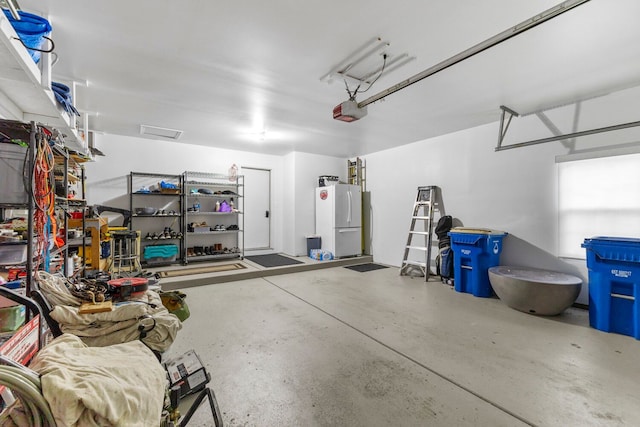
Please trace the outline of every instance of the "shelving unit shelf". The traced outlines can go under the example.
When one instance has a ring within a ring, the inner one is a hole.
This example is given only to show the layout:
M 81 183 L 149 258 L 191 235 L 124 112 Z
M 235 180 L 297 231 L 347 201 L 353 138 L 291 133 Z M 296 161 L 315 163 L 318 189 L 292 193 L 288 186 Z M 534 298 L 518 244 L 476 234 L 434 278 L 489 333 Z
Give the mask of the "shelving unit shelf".
M 65 244 L 50 252 L 51 257 L 61 256 L 61 264 L 60 269 L 66 277 L 76 273 L 67 261 L 71 253 L 77 253 L 82 254 L 83 260 L 81 267 L 86 267 L 86 255 L 85 248 L 87 244 L 85 234 L 85 213 L 87 204 L 84 198 L 85 180 L 84 166 L 82 164 L 85 160 L 72 155 L 67 149 L 57 145 L 53 145 L 52 150 L 54 158 L 55 203 L 58 228 L 64 232 L 63 239 Z M 82 215 L 81 219 L 72 223 L 73 227 L 70 227 L 70 216 L 72 212 L 80 211 Z M 81 238 L 69 238 L 69 232 L 71 228 L 76 229 L 82 234 Z
M 226 175 L 210 173 L 187 171 L 183 175 L 185 201 L 183 210 L 185 243 L 184 256 L 184 263 L 239 258 L 244 258 L 244 216 L 242 210 L 244 203 L 244 181 L 243 176 L 230 177 Z M 219 211 L 222 209 L 230 209 L 227 211 Z
M 184 244 L 184 238 L 183 209 L 184 201 L 182 175 L 131 172 L 129 179 L 129 189 L 131 219 L 130 224 L 130 230 L 139 231 L 140 260 L 142 267 L 149 267 L 179 263 L 183 262 Z M 176 188 L 165 188 L 162 183 L 172 185 Z
M 68 149 L 59 144 L 59 140 L 41 125 L 34 122 L 27 123 L 10 120 L 0 120 L 0 129 L 5 140 L 11 140 L 0 142 L 0 157 L 2 177 L 0 181 L 4 185 L 0 189 L 0 218 L 7 219 L 5 214 L 9 208 L 14 216 L 24 217 L 26 224 L 24 228 L 11 224 L 10 229 L 25 230 L 21 241 L 15 242 L 12 236 L 0 242 L 1 250 L 13 249 L 8 262 L 0 261 L 0 268 L 7 269 L 14 267 L 25 271 L 26 293 L 30 293 L 33 272 L 37 269 L 70 275 L 74 272 L 67 262 L 72 243 L 68 238 L 68 214 L 71 209 L 85 210 L 86 204 L 84 199 L 70 198 L 70 188 L 80 188 L 82 197 L 84 193 L 84 169 L 72 158 Z M 12 244 L 20 244 L 25 248 L 19 262 L 15 247 L 8 248 Z M 69 182 L 69 175 L 76 176 L 76 170 L 79 176 L 74 182 Z M 22 145 L 12 143 L 20 140 Z M 83 221 L 79 226 L 84 229 Z M 35 170 L 42 171 L 34 174 Z

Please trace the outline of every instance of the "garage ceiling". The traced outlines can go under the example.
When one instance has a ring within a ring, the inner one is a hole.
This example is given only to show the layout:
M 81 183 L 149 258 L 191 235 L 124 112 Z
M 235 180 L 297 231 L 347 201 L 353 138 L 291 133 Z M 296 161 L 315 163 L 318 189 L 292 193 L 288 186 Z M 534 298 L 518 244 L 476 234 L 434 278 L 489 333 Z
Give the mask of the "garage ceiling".
M 18 0 L 22 9 L 50 17 L 59 60 L 54 69 L 54 80 L 88 82 L 88 87 L 78 86 L 76 105 L 81 110 L 90 112 L 89 128 L 98 132 L 139 137 L 141 124 L 184 131 L 176 144 L 194 144 L 279 155 L 294 151 L 349 157 L 377 151 L 460 130 L 497 121 L 502 103 L 520 112 L 529 112 L 640 84 L 640 26 L 635 22 L 640 13 L 638 0 L 593 0 L 529 31 L 368 106 L 368 115 L 355 123 L 332 120 L 332 108 L 348 98 L 343 81 L 334 79 L 331 84 L 319 79 L 335 65 L 373 37 L 381 37 L 390 42 L 390 50 L 396 54 L 407 52 L 417 59 L 379 79 L 361 101 L 559 3 L 559 0 L 438 0 L 385 2 L 362 0 L 312 2 L 288 0 L 188 1 L 148 0 L 87 1 L 83 0 Z

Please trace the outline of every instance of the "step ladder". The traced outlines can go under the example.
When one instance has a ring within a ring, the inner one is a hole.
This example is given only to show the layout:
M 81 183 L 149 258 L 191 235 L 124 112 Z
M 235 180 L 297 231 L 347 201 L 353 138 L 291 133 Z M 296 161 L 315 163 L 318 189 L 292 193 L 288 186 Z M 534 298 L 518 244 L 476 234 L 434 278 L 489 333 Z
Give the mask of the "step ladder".
M 437 210 L 441 213 L 440 205 L 439 188 L 436 186 L 420 186 L 417 190 L 417 195 L 413 210 L 411 223 L 400 271 L 400 275 L 419 276 L 424 276 L 426 282 L 433 274 L 431 271 L 431 256 L 433 229 L 434 211 Z M 424 237 L 424 244 L 420 245 L 419 238 Z

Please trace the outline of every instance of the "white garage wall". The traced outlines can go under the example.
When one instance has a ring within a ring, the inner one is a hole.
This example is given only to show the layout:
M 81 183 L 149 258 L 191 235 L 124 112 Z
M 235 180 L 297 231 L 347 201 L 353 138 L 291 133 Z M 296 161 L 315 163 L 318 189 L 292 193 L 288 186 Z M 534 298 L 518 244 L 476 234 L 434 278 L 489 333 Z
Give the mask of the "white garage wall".
M 373 232 L 372 251 L 376 262 L 400 267 L 418 186 L 437 185 L 441 188 L 445 211 L 466 226 L 490 228 L 507 231 L 510 235 L 505 239 L 501 263 L 561 271 L 577 275 L 587 282 L 587 269 L 584 261 L 557 259 L 557 184 L 555 156 L 568 154 L 571 150 L 560 142 L 556 142 L 495 152 L 499 124 L 495 123 L 364 156 L 367 163 L 367 187 L 371 192 Z M 587 148 L 629 140 L 612 134 L 601 134 L 578 142 L 573 151 Z M 588 304 L 588 288 L 584 285 L 578 302 Z M 525 140 L 531 129 L 523 127 L 516 142 Z M 631 141 L 636 144 L 639 139 L 632 136 Z
M 232 150 L 224 150 L 179 143 L 109 135 L 96 135 L 97 147 L 107 155 L 87 164 L 87 199 L 89 204 L 99 204 L 128 209 L 127 176 L 131 172 L 180 174 L 186 170 L 226 174 L 232 163 L 271 170 L 272 246 L 275 251 L 298 256 L 306 254 L 306 236 L 315 233 L 315 209 L 314 192 L 320 175 L 336 175 L 346 182 L 346 159 L 303 153 L 291 153 L 285 156 L 272 156 Z
M 180 174 L 187 170 L 192 171 L 218 173 L 226 174 L 232 164 L 271 169 L 272 221 L 272 243 L 275 250 L 280 251 L 283 245 L 283 205 L 281 201 L 284 193 L 290 190 L 283 187 L 289 184 L 289 180 L 283 180 L 283 157 L 220 149 L 162 141 L 109 135 L 96 135 L 97 147 L 106 154 L 106 157 L 97 157 L 97 162 L 86 163 L 86 177 L 87 200 L 89 204 L 100 204 L 127 209 L 129 208 L 129 197 L 127 193 L 127 178 L 130 172 Z M 241 168 L 238 173 L 242 174 Z
M 341 181 L 347 182 L 347 160 L 340 158 L 296 152 L 290 156 L 293 166 L 292 180 L 294 199 L 290 206 L 295 206 L 293 221 L 286 223 L 291 232 L 290 239 L 291 247 L 286 248 L 288 254 L 299 256 L 306 255 L 306 236 L 310 235 L 315 233 L 315 189 L 318 185 L 318 177 L 322 175 L 331 175 L 338 176 Z
M 445 211 L 466 226 L 493 228 L 507 231 L 501 263 L 535 267 L 573 273 L 587 280 L 586 266 L 583 260 L 557 259 L 557 194 L 556 157 L 606 146 L 639 145 L 640 133 L 613 132 L 580 139 L 576 142 L 556 142 L 495 152 L 499 124 L 495 123 L 414 143 L 365 156 L 367 175 L 367 189 L 371 194 L 372 234 L 372 253 L 376 262 L 400 266 L 417 187 L 424 185 L 438 185 L 442 190 Z M 306 251 L 306 236 L 315 232 L 315 212 L 314 189 L 319 175 L 336 175 L 346 182 L 346 159 L 295 152 L 284 156 L 274 156 L 135 138 L 101 135 L 97 145 L 107 156 L 87 165 L 87 197 L 90 204 L 99 203 L 128 209 L 127 176 L 130 171 L 179 174 L 186 170 L 226 173 L 233 163 L 272 170 L 272 233 L 274 250 L 292 255 L 304 255 Z M 582 108 L 580 130 L 614 123 L 602 123 L 602 118 L 613 109 L 625 112 L 638 110 L 625 107 L 618 95 L 613 108 L 609 105 L 591 110 Z M 549 135 L 550 131 L 534 117 L 532 121 L 512 125 L 507 144 Z M 585 285 L 577 302 L 587 303 L 588 290 Z M 568 125 L 562 131 L 569 132 Z
M 371 192 L 373 215 L 373 253 L 377 261 L 399 266 L 401 262 L 417 187 L 424 185 L 438 185 L 441 189 L 445 212 L 460 220 L 466 226 L 484 227 L 504 230 L 550 253 L 555 253 L 555 168 L 553 146 L 549 145 L 494 153 L 497 132 L 495 125 L 488 125 L 412 144 L 399 148 L 366 156 L 368 188 Z

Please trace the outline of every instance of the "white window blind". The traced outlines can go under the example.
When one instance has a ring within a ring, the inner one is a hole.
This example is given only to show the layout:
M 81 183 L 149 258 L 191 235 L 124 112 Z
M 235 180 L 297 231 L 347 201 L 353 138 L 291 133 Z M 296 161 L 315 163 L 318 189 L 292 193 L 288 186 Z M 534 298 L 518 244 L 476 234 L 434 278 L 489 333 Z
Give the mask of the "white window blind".
M 585 250 L 580 246 L 586 238 L 598 236 L 627 237 L 640 237 L 640 153 L 565 161 L 561 160 L 558 164 L 558 209 L 559 257 L 585 258 Z

